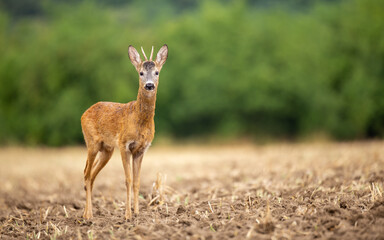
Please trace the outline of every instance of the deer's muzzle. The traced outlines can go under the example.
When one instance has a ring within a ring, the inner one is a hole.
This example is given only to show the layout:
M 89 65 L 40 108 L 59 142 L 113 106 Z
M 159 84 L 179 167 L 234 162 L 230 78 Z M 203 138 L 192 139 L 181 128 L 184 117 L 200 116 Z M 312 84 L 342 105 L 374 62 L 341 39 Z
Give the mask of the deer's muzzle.
M 145 89 L 150 91 L 155 89 L 155 87 L 154 83 L 150 82 L 149 82 L 147 83 L 146 83 L 144 87 Z

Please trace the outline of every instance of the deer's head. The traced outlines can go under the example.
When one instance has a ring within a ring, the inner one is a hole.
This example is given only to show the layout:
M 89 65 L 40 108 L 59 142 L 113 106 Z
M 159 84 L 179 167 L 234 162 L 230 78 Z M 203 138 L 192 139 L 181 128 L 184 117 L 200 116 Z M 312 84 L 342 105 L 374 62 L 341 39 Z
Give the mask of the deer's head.
M 168 53 L 168 49 L 167 45 L 163 45 L 158 52 L 155 61 L 152 60 L 153 52 L 153 46 L 149 60 L 147 58 L 143 49 L 141 48 L 145 61 L 142 61 L 138 52 L 134 47 L 130 45 L 128 51 L 129 57 L 132 63 L 135 67 L 139 75 L 140 83 L 140 87 L 146 91 L 151 92 L 155 92 L 157 88 L 159 79 L 159 74 L 163 65 L 167 59 Z

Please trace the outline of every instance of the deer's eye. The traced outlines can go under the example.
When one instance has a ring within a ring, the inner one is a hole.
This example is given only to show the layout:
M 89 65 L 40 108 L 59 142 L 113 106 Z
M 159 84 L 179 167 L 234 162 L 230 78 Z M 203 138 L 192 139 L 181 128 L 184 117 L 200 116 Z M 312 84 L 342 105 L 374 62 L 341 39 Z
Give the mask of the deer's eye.
M 156 70 L 155 75 L 159 75 L 159 72 L 157 71 Z
M 140 76 L 143 76 L 145 74 L 142 72 L 140 72 Z

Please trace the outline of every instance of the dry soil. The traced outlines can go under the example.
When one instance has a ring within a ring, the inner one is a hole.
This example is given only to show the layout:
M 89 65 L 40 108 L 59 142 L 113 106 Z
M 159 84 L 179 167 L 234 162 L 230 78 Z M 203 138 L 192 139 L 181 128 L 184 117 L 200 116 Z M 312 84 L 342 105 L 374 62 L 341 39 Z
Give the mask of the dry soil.
M 146 154 L 142 168 L 142 184 L 140 192 L 140 214 L 129 221 L 124 220 L 125 193 L 124 174 L 119 154 L 117 150 L 109 163 L 96 179 L 93 196 L 93 220 L 82 220 L 85 197 L 83 186 L 83 169 L 85 165 L 86 149 L 81 147 L 56 149 L 0 148 L 0 239 L 283 239 L 384 239 L 384 201 L 383 197 L 384 171 L 384 142 L 358 142 L 354 143 L 280 144 L 261 146 L 250 145 L 234 146 L 154 146 Z

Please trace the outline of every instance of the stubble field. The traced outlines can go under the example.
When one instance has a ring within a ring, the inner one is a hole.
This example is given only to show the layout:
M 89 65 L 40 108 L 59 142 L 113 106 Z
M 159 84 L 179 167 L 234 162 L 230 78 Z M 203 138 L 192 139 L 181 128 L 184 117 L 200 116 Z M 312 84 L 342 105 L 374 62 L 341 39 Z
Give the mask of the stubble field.
M 384 239 L 384 142 L 376 142 L 293 144 L 218 146 L 154 146 L 145 155 L 142 168 L 140 198 L 140 214 L 128 222 L 124 220 L 125 185 L 122 165 L 118 150 L 96 179 L 93 194 L 93 219 L 88 221 L 81 219 L 85 201 L 85 193 L 83 189 L 83 170 L 85 165 L 86 149 L 81 147 L 54 149 L 0 148 L 0 239 L 232 239 Z

